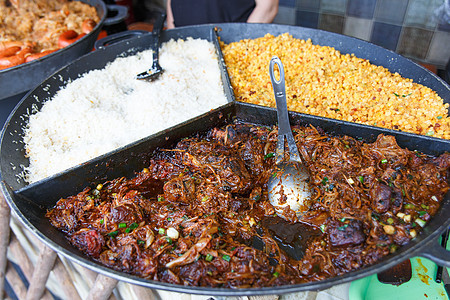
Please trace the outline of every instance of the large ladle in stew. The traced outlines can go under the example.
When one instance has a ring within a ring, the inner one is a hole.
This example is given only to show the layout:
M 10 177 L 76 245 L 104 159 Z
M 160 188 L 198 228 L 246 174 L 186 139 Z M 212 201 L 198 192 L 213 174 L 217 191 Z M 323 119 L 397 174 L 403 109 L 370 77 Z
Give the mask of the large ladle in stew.
M 271 203 L 275 208 L 279 216 L 285 218 L 283 212 L 288 205 L 291 210 L 295 211 L 297 216 L 301 216 L 302 212 L 306 210 L 307 200 L 311 198 L 310 177 L 309 171 L 303 164 L 290 127 L 286 98 L 284 69 L 281 61 L 277 56 L 273 56 L 270 62 L 269 72 L 274 92 L 276 103 L 278 122 L 278 139 L 275 153 L 276 163 L 273 175 L 269 178 L 268 187 L 269 199 Z M 287 142 L 288 150 L 287 155 L 289 160 L 285 160 L 285 139 Z M 277 64 L 279 72 L 279 79 L 276 79 L 275 68 Z

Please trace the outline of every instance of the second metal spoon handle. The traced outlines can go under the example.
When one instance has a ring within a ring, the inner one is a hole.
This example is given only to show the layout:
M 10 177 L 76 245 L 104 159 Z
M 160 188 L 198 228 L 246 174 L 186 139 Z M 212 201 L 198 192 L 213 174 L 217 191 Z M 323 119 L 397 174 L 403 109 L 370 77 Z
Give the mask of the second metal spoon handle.
M 276 103 L 278 122 L 278 140 L 276 154 L 276 163 L 282 162 L 284 155 L 284 139 L 286 138 L 288 145 L 291 162 L 292 161 L 302 162 L 290 127 L 286 96 L 285 87 L 285 80 L 284 69 L 281 60 L 277 56 L 273 56 L 270 62 L 269 71 L 270 76 L 274 92 Z M 275 63 L 278 67 L 280 76 L 279 80 L 276 79 L 274 72 Z
M 150 49 L 153 49 L 154 53 L 153 58 L 153 64 L 157 64 L 159 56 L 160 36 L 165 23 L 166 15 L 163 11 L 156 19 L 153 25 L 153 28 L 152 33 L 154 36 L 153 43 L 153 47 Z

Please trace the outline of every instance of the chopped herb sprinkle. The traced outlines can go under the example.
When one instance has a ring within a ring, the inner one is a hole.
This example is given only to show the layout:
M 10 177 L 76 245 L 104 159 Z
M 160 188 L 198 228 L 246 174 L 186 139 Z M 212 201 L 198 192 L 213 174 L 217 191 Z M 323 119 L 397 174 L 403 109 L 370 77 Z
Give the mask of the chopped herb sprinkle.
M 267 159 L 275 156 L 276 155 L 272 152 L 268 153 L 264 156 L 264 159 Z
M 324 233 L 326 228 L 325 224 L 323 224 L 320 226 L 320 230 Z
M 205 258 L 205 260 L 209 262 L 213 260 L 214 257 L 210 254 L 208 253 Z
M 111 237 L 115 237 L 118 233 L 117 229 L 116 231 L 113 231 L 107 234 Z
M 358 176 L 359 181 L 362 183 L 364 183 L 364 177 L 360 175 L 361 176 Z

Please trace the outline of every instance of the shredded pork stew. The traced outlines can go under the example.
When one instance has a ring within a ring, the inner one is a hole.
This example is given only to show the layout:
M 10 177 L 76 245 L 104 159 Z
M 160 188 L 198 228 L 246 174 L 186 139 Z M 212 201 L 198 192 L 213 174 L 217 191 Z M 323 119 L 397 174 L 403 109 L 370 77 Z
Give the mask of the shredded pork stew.
M 311 175 L 313 194 L 308 210 L 299 218 L 287 208 L 279 218 L 267 198 L 267 183 L 275 163 L 274 154 L 278 129 L 237 122 L 231 125 L 181 140 L 171 149 L 161 149 L 154 152 L 150 165 L 131 179 L 119 178 L 86 189 L 77 195 L 62 199 L 46 214 L 52 224 L 65 233 L 72 244 L 95 260 L 113 269 L 154 280 L 184 285 L 235 288 L 245 288 L 294 284 L 325 279 L 370 265 L 407 243 L 416 236 L 438 209 L 445 194 L 449 189 L 450 153 L 445 153 L 438 157 L 430 157 L 417 152 L 400 148 L 392 136 L 380 135 L 374 143 L 368 143 L 349 137 L 332 137 L 313 127 L 293 127 L 295 139 Z

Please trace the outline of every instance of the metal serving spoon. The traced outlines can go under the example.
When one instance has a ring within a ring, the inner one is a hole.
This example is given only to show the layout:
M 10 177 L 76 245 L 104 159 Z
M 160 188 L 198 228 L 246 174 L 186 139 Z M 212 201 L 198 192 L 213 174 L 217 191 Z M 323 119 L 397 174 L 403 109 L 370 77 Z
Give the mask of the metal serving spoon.
M 286 218 L 283 214 L 283 210 L 289 205 L 292 210 L 296 212 L 297 216 L 301 216 L 302 212 L 306 210 L 306 205 L 305 201 L 311 197 L 310 178 L 309 172 L 303 164 L 290 127 L 286 98 L 284 69 L 281 61 L 277 56 L 273 56 L 270 62 L 269 72 L 274 92 L 276 102 L 278 122 L 278 138 L 275 156 L 276 160 L 276 164 L 273 175 L 269 179 L 268 185 L 269 199 L 280 217 Z M 284 162 L 284 157 L 285 139 L 287 140 L 289 160 Z M 278 81 L 275 77 L 274 68 L 276 64 L 278 67 L 280 76 Z
M 155 38 L 154 39 L 152 50 L 153 50 L 153 63 L 152 67 L 148 70 L 137 75 L 136 79 L 143 80 L 152 81 L 156 79 L 163 73 L 163 69 L 159 64 L 159 57 L 160 35 L 163 28 L 166 17 L 166 13 L 162 13 L 155 21 L 152 33 Z

